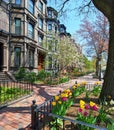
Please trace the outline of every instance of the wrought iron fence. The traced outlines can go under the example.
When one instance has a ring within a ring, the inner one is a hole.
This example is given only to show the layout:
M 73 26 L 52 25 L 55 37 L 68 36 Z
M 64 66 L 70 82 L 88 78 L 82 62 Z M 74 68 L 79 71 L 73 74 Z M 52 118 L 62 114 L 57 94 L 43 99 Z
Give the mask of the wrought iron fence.
M 0 107 L 4 107 L 2 106 L 6 105 L 11 102 L 24 96 L 30 94 L 33 90 L 32 84 L 25 82 L 20 82 L 22 81 L 17 82 L 7 81 L 0 81 Z
M 32 129 L 37 130 L 51 130 L 53 123 L 53 118 L 55 123 L 54 124 L 54 125 L 57 130 L 59 129 L 58 126 L 57 120 L 60 119 L 62 122 L 62 126 L 61 130 L 75 130 L 77 129 L 77 125 L 76 124 L 85 126 L 89 128 L 92 128 L 96 130 L 108 130 L 107 128 L 103 128 L 99 126 L 90 124 L 76 120 L 75 120 L 68 118 L 56 115 L 51 113 L 52 109 L 52 102 L 54 99 L 55 98 L 51 98 L 51 99 L 38 106 L 35 104 L 35 100 L 34 100 L 32 105 L 31 108 L 31 125 Z M 88 91 L 93 89 L 94 85 L 95 84 L 89 84 L 87 85 L 86 86 L 86 90 Z M 65 125 L 66 124 L 68 125 Z
M 109 129 L 105 128 L 95 125 L 86 123 L 81 121 L 75 120 L 68 118 L 60 116 L 54 114 L 41 111 L 38 111 L 38 116 L 39 117 L 39 115 L 43 115 L 41 116 L 43 117 L 38 118 L 36 128 L 34 129 L 39 130 L 46 130 L 44 129 L 48 130 L 52 130 L 50 129 L 54 126 L 56 129 L 57 130 L 76 130 L 78 128 L 77 125 L 81 125 L 85 126 L 89 128 L 94 128 L 91 130 L 95 129 L 96 130 L 107 130 Z M 58 118 L 62 123 L 60 127 L 60 124 L 58 124 Z

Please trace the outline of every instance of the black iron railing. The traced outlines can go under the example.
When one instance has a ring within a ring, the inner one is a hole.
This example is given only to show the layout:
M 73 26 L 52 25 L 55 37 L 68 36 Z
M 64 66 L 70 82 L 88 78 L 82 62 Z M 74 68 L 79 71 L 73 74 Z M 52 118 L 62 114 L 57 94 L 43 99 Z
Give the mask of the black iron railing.
M 53 121 L 55 122 L 54 124 L 54 128 L 55 126 L 56 130 L 59 130 L 58 121 L 56 120 L 60 119 L 62 121 L 62 125 L 61 130 L 68 130 L 66 129 L 71 130 L 76 130 L 77 128 L 76 124 L 77 125 L 81 125 L 85 126 L 89 128 L 92 128 L 96 130 L 107 130 L 109 129 L 105 128 L 95 125 L 86 123 L 81 121 L 75 120 L 68 118 L 56 115 L 51 113 L 47 113 L 42 111 L 38 111 L 38 114 L 42 114 L 43 119 L 41 119 L 41 118 L 37 120 L 37 125 L 36 129 L 38 130 L 42 129 L 43 130 L 47 129 L 45 130 L 51 130 L 51 129 L 53 126 Z M 65 125 L 66 124 L 68 125 Z
M 17 82 L 7 81 L 0 81 L 0 107 L 2 107 L 4 105 L 9 103 L 22 97 L 26 95 L 28 95 L 33 91 L 33 87 L 32 84 L 25 82 L 20 82 L 22 81 Z
M 75 130 L 77 129 L 76 125 L 77 126 L 76 124 L 82 125 L 88 127 L 88 128 L 92 128 L 96 130 L 108 130 L 107 128 L 103 128 L 99 126 L 90 124 L 76 120 L 71 119 L 64 117 L 56 115 L 51 113 L 52 109 L 52 102 L 54 99 L 55 98 L 51 98 L 51 99 L 45 102 L 39 106 L 36 105 L 34 100 L 33 103 L 31 107 L 31 127 L 36 130 L 51 130 L 53 123 L 50 122 L 53 122 L 53 118 L 55 123 L 54 124 L 54 125 L 56 128 L 58 130 L 58 125 L 57 121 L 59 118 L 62 122 L 62 126 L 61 130 L 67 130 L 66 126 L 67 127 L 70 127 L 67 129 L 71 130 Z M 89 84 L 85 86 L 85 87 L 87 91 L 91 91 L 95 85 L 93 84 Z M 64 122 L 67 122 L 67 126 L 65 125 L 66 123 Z

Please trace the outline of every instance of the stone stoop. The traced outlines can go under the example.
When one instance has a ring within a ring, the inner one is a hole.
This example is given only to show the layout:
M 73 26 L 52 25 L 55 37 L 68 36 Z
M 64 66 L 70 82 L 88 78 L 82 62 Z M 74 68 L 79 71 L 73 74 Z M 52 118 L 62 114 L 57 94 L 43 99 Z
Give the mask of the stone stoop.
M 0 72 L 0 81 L 12 81 L 12 80 L 6 72 Z

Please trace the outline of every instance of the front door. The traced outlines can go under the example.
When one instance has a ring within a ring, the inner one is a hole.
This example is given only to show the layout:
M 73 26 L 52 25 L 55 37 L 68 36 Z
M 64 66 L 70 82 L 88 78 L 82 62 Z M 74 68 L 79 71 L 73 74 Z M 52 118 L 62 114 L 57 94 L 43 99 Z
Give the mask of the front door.
M 44 66 L 43 65 L 45 57 L 41 52 L 40 52 L 38 56 L 38 70 L 44 69 L 43 68 Z
M 3 68 L 2 69 L 3 66 L 3 45 L 4 44 L 0 43 L 0 72 Z

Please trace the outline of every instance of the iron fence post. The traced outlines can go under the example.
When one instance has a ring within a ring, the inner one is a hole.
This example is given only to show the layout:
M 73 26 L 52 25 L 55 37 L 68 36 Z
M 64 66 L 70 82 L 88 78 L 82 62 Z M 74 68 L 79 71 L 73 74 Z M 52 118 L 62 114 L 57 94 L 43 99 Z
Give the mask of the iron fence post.
M 31 110 L 31 126 L 34 130 L 35 129 L 36 119 L 37 121 L 36 117 L 36 115 L 35 108 L 37 107 L 36 102 L 36 100 L 34 100 L 32 101 Z

